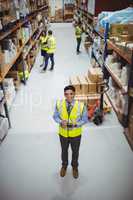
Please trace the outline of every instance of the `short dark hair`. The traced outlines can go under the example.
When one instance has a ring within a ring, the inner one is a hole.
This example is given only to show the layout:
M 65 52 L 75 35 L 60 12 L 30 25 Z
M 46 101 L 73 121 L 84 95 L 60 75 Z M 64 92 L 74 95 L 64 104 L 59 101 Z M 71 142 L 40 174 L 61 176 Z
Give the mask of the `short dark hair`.
M 71 91 L 75 92 L 75 87 L 73 85 L 69 85 L 64 88 L 64 92 L 66 92 L 68 90 L 73 90 Z
M 44 29 L 42 32 L 42 35 L 46 35 L 47 33 Z
M 48 33 L 50 35 L 52 35 L 52 30 L 49 30 Z

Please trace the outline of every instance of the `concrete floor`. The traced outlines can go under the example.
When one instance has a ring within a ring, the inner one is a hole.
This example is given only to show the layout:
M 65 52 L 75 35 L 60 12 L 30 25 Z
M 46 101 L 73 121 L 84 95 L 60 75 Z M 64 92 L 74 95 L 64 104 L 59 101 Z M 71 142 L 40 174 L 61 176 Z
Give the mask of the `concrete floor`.
M 74 180 L 71 173 L 71 167 L 69 167 L 65 178 L 60 178 L 59 174 L 60 164 L 60 145 L 57 133 L 57 126 L 52 119 L 52 115 L 56 99 L 63 97 L 63 88 L 68 82 L 70 75 L 82 74 L 86 73 L 89 66 L 89 59 L 82 46 L 82 54 L 77 56 L 75 52 L 75 44 L 73 28 L 71 24 L 53 24 L 52 28 L 55 34 L 57 41 L 57 51 L 55 57 L 56 66 L 53 72 L 48 71 L 44 74 L 40 74 L 40 67 L 41 57 L 39 53 L 36 62 L 26 86 L 22 86 L 16 97 L 14 104 L 11 111 L 12 128 L 0 147 L 0 200 L 86 200 L 133 200 L 133 154 L 123 134 L 120 126 L 114 113 L 107 115 L 103 124 L 98 127 L 89 122 L 85 127 L 80 151 L 80 163 L 79 170 L 80 174 L 79 179 Z

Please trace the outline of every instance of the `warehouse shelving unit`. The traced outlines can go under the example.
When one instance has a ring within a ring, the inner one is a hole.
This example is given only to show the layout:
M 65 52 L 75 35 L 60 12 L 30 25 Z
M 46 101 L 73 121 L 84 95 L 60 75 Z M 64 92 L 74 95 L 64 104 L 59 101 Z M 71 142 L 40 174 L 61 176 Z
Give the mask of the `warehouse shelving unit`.
M 117 115 L 118 119 L 122 125 L 124 129 L 124 133 L 132 149 L 133 147 L 133 140 L 130 135 L 128 127 L 129 125 L 129 117 L 130 109 L 133 103 L 133 100 L 129 92 L 133 86 L 133 85 L 130 84 L 132 79 L 133 79 L 133 74 L 131 73 L 133 66 L 133 59 L 124 51 L 113 43 L 113 42 L 106 38 L 105 42 L 105 46 L 107 46 L 107 47 L 104 51 L 105 55 L 106 54 L 104 59 L 103 60 L 105 61 L 107 54 L 108 48 L 113 50 L 114 51 L 123 59 L 130 65 L 130 73 L 128 74 L 131 74 L 129 78 L 128 85 L 124 87 L 119 78 L 105 62 L 104 63 L 104 70 L 103 70 L 105 77 L 109 78 L 109 76 L 111 76 L 113 80 L 119 88 L 121 90 L 121 94 L 123 95 L 127 95 L 128 97 L 128 101 L 127 103 L 128 105 L 125 112 L 121 117 L 119 111 L 119 110 L 115 104 L 115 103 L 114 99 L 112 99 L 109 93 L 110 92 L 106 92 L 106 94 L 113 108 Z M 98 31 L 94 30 L 96 34 L 98 34 L 102 39 L 103 37 L 104 36 L 100 33 L 98 33 Z M 108 76 L 107 74 L 108 72 Z M 97 60 L 98 62 L 98 59 Z
M 131 65 L 132 65 L 132 57 L 130 56 L 126 53 L 124 52 L 126 51 L 124 51 L 118 47 L 114 44 L 113 43 L 112 41 L 108 40 L 107 44 L 108 42 L 108 47 L 111 48 L 119 55 L 124 59 Z
M 100 31 L 99 31 L 94 27 L 93 26 L 91 22 L 91 24 L 87 24 L 86 20 L 84 20 L 84 17 L 82 17 L 81 21 L 85 26 L 86 27 L 85 31 L 93 40 L 94 38 L 93 33 L 101 38 L 101 40 L 104 40 L 104 48 L 103 52 L 100 48 L 100 55 L 97 54 L 93 48 L 92 49 L 92 54 L 95 59 L 99 65 L 100 66 L 102 67 L 104 75 L 104 77 L 107 81 L 108 84 L 108 80 L 110 76 L 111 77 L 120 90 L 122 95 L 127 95 L 128 103 L 125 113 L 123 113 L 123 117 L 122 115 L 121 117 L 118 109 L 115 103 L 114 99 L 112 99 L 108 91 L 107 90 L 106 94 L 113 108 L 117 115 L 118 119 L 122 125 L 123 126 L 125 135 L 131 147 L 133 148 L 133 135 L 131 138 L 131 134 L 129 130 L 130 112 L 131 109 L 133 105 L 133 59 L 133 50 L 132 53 L 132 57 L 122 49 L 116 45 L 109 39 L 108 38 L 108 27 L 105 28 L 104 34 Z M 108 49 L 112 49 L 114 51 L 129 65 L 130 65 L 130 73 L 128 84 L 127 86 L 123 86 L 120 79 L 105 62 L 106 56 L 107 58 Z M 79 8 L 76 9 L 81 13 L 82 12 L 81 16 L 84 16 L 90 20 L 90 13 L 86 14 L 86 12 Z M 101 108 L 103 108 L 103 94 L 101 97 Z M 89 28 L 89 32 L 88 30 Z
M 4 107 L 4 114 L 5 116 L 8 120 L 9 128 L 11 128 L 11 123 L 10 119 L 9 112 L 6 99 L 5 90 L 3 83 L 4 80 L 9 71 L 17 61 L 18 60 L 20 56 L 22 56 L 23 66 L 22 65 L 23 70 L 24 84 L 26 84 L 26 79 L 24 65 L 24 61 L 27 57 L 29 53 L 32 49 L 37 43 L 40 35 L 42 31 L 42 28 L 41 30 L 38 24 L 38 27 L 33 30 L 32 29 L 32 33 L 30 36 L 22 45 L 19 49 L 14 57 L 9 64 L 4 64 L 4 66 L 2 66 L 2 71 L 0 74 L 0 85 L 1 89 L 3 92 L 3 97 L 0 102 L 0 115 L 3 116 L 3 112 L 2 108 Z M 9 29 L 5 31 L 1 31 L 0 36 L 0 41 L 4 40 L 6 38 L 13 33 L 18 30 L 22 27 L 28 22 L 31 22 L 37 17 L 38 13 L 43 12 L 43 11 L 48 12 L 49 7 L 48 4 L 43 5 L 43 6 L 39 4 L 39 0 L 37 5 L 38 9 L 34 10 L 24 18 L 16 21 L 13 26 Z M 24 49 L 26 45 L 30 45 L 29 46 L 28 50 L 24 53 L 23 52 Z M 36 51 L 35 56 L 37 55 L 38 51 Z M 35 38 L 34 36 L 35 34 Z M 47 1 L 46 2 L 47 4 Z M 30 70 L 31 72 L 31 69 Z

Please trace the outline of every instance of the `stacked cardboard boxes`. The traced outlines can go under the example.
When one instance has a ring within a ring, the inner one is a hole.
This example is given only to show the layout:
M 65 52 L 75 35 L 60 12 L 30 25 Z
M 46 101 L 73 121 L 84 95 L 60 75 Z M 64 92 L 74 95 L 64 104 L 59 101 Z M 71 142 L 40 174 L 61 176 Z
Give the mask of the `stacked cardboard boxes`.
M 113 36 L 111 35 L 116 36 L 120 36 L 124 34 L 127 35 L 133 35 L 133 24 L 132 23 L 130 24 L 112 24 L 110 28 L 110 35 Z
M 89 68 L 88 75 L 86 75 L 70 77 L 69 83 L 75 87 L 76 91 L 75 99 L 85 103 L 87 105 L 92 105 L 96 104 L 97 101 L 100 101 L 101 87 L 103 84 L 103 74 L 101 68 L 95 67 L 97 68 Z M 110 107 L 111 109 L 111 106 L 108 100 L 105 95 L 104 104 L 104 109 L 105 111 L 109 110 Z
M 93 94 L 97 93 L 97 90 L 96 83 L 93 83 L 88 76 L 85 76 L 86 79 L 88 83 L 88 92 L 89 94 Z
M 88 76 L 91 82 L 95 83 L 99 83 L 103 81 L 103 76 L 102 69 L 98 67 L 94 68 L 90 67 L 92 68 L 89 68 L 88 72 Z
M 80 83 L 76 76 L 72 76 L 74 77 L 70 77 L 69 81 L 71 85 L 73 85 L 75 87 L 76 91 L 76 93 L 74 94 L 79 95 L 81 94 L 81 90 Z
M 77 78 L 80 84 L 81 93 L 79 94 L 84 95 L 88 95 L 89 90 L 88 89 L 88 83 L 86 79 L 85 80 L 85 76 L 78 76 Z
M 78 76 L 70 77 L 70 84 L 74 85 L 76 89 L 76 95 L 80 94 L 81 95 L 95 94 L 99 92 L 100 90 L 101 85 L 103 82 L 103 74 L 101 69 L 99 68 L 90 68 L 88 72 L 88 75 L 82 75 Z
M 73 20 L 74 6 L 74 5 L 70 3 L 66 3 L 68 4 L 65 4 L 64 15 L 64 20 L 67 21 L 72 21 Z
M 55 21 L 58 22 L 63 21 L 63 10 L 61 9 L 59 9 L 55 11 Z

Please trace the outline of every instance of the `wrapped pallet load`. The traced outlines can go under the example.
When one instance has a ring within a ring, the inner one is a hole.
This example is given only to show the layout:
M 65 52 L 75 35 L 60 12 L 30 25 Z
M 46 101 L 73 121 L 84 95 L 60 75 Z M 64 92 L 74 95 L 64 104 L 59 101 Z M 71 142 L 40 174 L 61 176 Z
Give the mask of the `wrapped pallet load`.
M 3 82 L 5 90 L 5 94 L 8 108 L 10 110 L 16 95 L 15 88 L 13 80 L 13 78 L 5 78 Z
M 8 119 L 6 117 L 2 116 L 0 116 L 0 140 L 2 141 L 5 136 L 6 136 L 8 132 L 8 127 L 9 129 L 8 124 Z

